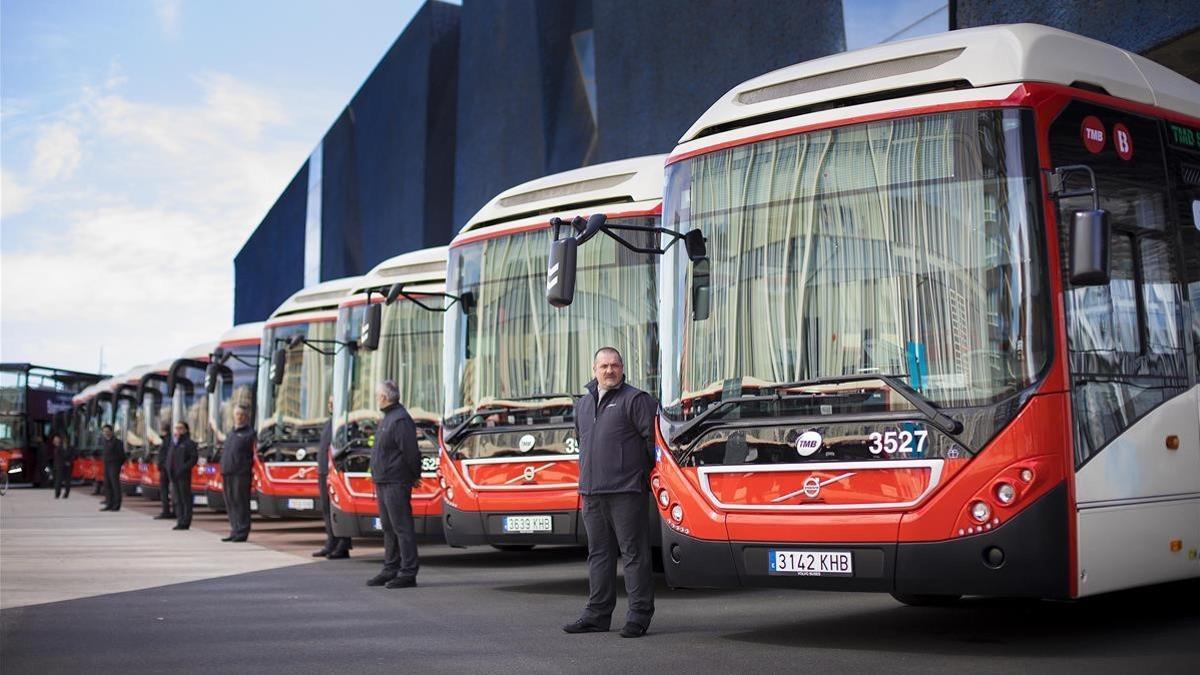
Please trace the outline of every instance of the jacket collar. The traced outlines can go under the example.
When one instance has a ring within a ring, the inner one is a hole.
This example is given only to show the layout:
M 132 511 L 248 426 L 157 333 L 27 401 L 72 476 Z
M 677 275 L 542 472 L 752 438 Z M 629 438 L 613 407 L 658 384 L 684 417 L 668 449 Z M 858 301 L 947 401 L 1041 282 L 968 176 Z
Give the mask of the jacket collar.
M 590 394 L 599 399 L 600 395 L 598 380 L 594 378 L 584 387 L 588 390 Z M 627 382 L 625 376 L 623 375 L 619 385 L 610 391 L 613 392 L 618 392 L 627 386 Z
M 400 407 L 400 402 L 396 402 L 391 404 L 381 409 L 382 413 L 386 414 Z

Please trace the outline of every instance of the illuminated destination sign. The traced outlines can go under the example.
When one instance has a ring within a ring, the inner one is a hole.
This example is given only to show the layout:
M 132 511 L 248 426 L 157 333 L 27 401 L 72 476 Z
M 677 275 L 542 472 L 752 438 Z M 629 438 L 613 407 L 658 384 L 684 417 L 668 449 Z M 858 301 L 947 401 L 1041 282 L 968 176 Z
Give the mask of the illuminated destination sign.
M 1200 129 L 1193 128 L 1172 122 L 1167 122 L 1167 130 L 1168 140 L 1171 145 L 1194 151 L 1200 151 Z

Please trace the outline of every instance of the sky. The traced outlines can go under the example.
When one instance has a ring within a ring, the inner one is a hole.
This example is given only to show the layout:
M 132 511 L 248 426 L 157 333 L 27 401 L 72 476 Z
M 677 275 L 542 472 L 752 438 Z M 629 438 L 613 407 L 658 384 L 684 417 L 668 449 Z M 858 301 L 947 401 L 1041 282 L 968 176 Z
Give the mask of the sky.
M 422 3 L 415 0 L 0 0 L 0 360 L 114 373 L 176 356 L 192 345 L 216 339 L 232 322 L 233 256 Z M 942 30 L 946 23 L 945 0 L 844 0 L 848 48 Z M 916 18 L 935 15 L 913 27 Z

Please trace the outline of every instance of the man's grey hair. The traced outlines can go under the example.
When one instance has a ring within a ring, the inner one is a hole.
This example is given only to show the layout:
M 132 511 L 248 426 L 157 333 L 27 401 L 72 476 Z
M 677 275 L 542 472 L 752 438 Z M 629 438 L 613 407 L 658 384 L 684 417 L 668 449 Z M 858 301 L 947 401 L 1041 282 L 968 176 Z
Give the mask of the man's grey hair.
M 594 365 L 600 354 L 608 352 L 614 354 L 621 365 L 624 366 L 623 357 L 620 352 L 616 348 L 609 346 L 605 346 L 600 348 L 594 353 L 593 360 Z
M 377 391 L 385 395 L 386 399 L 389 403 L 394 403 L 399 401 L 400 395 L 398 384 L 393 380 L 389 379 L 378 384 Z

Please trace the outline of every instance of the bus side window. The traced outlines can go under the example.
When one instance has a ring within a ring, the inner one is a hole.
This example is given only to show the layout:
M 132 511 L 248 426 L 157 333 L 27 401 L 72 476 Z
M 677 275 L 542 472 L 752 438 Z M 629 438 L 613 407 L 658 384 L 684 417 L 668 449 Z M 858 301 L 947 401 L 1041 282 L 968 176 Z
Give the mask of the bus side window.
M 1182 279 L 1190 307 L 1190 325 L 1189 330 L 1192 354 L 1191 365 L 1193 376 L 1200 381 L 1200 155 L 1173 150 L 1172 158 L 1179 239 L 1181 245 Z

